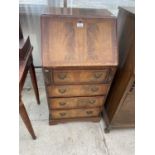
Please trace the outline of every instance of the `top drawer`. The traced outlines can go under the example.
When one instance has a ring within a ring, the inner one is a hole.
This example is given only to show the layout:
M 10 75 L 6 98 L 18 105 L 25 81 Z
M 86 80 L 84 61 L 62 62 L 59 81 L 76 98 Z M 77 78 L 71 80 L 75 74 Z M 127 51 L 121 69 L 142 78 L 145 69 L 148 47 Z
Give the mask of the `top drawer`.
M 76 83 L 93 83 L 91 82 L 98 83 L 102 83 L 106 82 L 107 77 L 109 72 L 109 69 L 104 69 L 102 70 L 54 70 L 53 73 L 53 80 L 55 84 L 62 84 L 67 83 L 67 84 L 71 83 L 69 84 Z
M 103 69 L 105 70 L 65 70 L 67 71 L 59 70 L 54 70 L 53 73 L 54 83 L 81 83 L 92 82 L 90 83 L 94 82 L 98 82 L 102 83 L 105 82 L 107 77 L 108 73 L 109 70 L 107 69 Z

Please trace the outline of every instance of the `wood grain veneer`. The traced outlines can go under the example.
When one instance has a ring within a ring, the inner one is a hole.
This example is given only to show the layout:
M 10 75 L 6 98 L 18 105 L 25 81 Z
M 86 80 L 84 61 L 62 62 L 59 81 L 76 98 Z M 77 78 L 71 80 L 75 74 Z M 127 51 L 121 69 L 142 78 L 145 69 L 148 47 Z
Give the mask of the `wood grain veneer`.
M 116 36 L 116 18 L 111 13 L 106 10 L 78 9 L 71 9 L 67 8 L 63 9 L 53 9 L 55 8 L 47 10 L 41 17 L 41 38 L 42 60 L 43 69 L 45 84 L 50 114 L 49 115 L 49 125 L 71 121 L 93 121 L 95 122 L 100 120 L 101 112 L 103 106 L 116 70 L 118 63 L 117 43 Z

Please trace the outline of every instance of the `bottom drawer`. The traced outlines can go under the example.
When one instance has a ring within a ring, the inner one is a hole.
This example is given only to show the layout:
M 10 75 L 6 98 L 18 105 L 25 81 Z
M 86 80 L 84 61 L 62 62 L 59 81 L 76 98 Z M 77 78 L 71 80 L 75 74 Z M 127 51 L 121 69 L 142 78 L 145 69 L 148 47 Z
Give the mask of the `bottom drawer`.
M 100 112 L 100 108 L 91 108 L 87 109 L 79 109 L 63 110 L 53 110 L 49 111 L 51 112 L 52 119 L 56 119 L 69 118 L 73 118 L 86 117 L 99 116 Z

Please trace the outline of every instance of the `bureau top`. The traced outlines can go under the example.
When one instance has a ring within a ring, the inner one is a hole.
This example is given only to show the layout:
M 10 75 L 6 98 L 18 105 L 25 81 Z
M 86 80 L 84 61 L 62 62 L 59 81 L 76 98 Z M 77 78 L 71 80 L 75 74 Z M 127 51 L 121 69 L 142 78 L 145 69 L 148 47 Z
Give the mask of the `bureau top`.
M 92 18 L 96 17 L 94 18 L 114 18 L 114 15 L 112 13 L 105 9 L 91 9 L 75 8 L 57 8 L 47 7 L 44 12 L 43 15 L 47 16 L 50 15 L 48 16 L 54 15 L 58 16 L 73 17 Z
M 55 10 L 47 12 L 49 13 L 41 15 L 41 39 L 42 59 L 43 67 L 74 67 L 107 66 L 115 66 L 118 64 L 118 60 L 116 34 L 116 21 L 115 17 L 112 17 L 110 13 L 106 10 L 95 10 L 91 12 L 92 9 L 72 9 L 72 13 L 68 14 L 70 9 L 63 9 L 62 8 L 60 12 Z M 64 14 L 61 12 L 65 12 Z

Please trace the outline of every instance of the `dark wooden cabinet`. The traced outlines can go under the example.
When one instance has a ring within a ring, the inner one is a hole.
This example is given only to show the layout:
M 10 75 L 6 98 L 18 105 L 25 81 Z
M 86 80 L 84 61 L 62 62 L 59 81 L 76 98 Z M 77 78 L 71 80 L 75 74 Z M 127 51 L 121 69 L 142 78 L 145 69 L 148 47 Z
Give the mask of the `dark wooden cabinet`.
M 117 22 L 117 27 L 119 54 L 119 64 L 118 69 L 109 93 L 105 104 L 105 111 L 107 115 L 107 118 L 104 114 L 107 127 L 106 127 L 105 131 L 108 132 L 110 128 L 119 127 L 134 127 L 135 123 L 135 19 L 134 8 L 121 8 L 120 6 Z
M 49 106 L 49 124 L 53 124 L 70 121 L 99 121 L 101 117 L 101 112 L 118 64 L 118 58 L 116 36 L 116 18 L 112 16 L 112 14 L 106 10 L 74 9 L 70 12 L 70 9 L 53 9 L 41 16 L 41 27 L 42 49 L 42 54 L 43 70 L 46 88 L 48 104 Z

